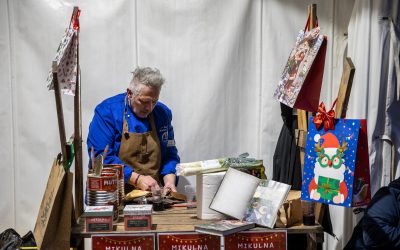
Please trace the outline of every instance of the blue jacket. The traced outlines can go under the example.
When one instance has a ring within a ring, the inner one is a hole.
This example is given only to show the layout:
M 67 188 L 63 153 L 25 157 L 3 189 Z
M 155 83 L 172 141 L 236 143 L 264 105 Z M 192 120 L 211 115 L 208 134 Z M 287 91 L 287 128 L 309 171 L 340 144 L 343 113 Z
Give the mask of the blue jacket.
M 390 186 L 380 188 L 374 196 L 363 217 L 354 229 L 353 234 L 349 242 L 344 249 L 400 249 L 400 179 L 396 179 L 388 185 Z
M 109 145 L 108 152 L 104 161 L 105 164 L 124 164 L 124 179 L 126 184 L 130 179 L 133 169 L 121 161 L 118 156 L 121 141 L 123 126 L 124 104 L 126 93 L 122 93 L 105 100 L 95 108 L 94 116 L 90 124 L 87 142 L 89 157 L 90 160 L 91 147 L 94 146 L 95 156 L 102 154 L 107 144 Z M 165 174 L 176 173 L 176 164 L 180 162 L 177 149 L 175 145 L 174 134 L 173 128 L 171 124 L 172 118 L 171 110 L 165 105 L 158 101 L 153 110 L 153 114 L 158 137 L 159 137 L 161 149 L 161 167 L 160 172 L 162 178 Z M 142 119 L 136 116 L 127 103 L 126 105 L 127 114 L 126 118 L 130 132 L 144 133 L 150 130 L 150 124 L 149 119 Z M 89 161 L 89 169 L 91 166 L 91 161 Z

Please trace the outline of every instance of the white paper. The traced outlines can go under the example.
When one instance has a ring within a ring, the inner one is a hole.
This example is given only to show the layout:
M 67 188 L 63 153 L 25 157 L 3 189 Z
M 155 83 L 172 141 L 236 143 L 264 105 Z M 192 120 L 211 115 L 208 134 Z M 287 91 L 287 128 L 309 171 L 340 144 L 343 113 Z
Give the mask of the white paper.
M 220 212 L 238 219 L 243 219 L 246 209 L 247 203 L 248 205 L 260 181 L 260 179 L 251 175 L 232 168 L 229 168 L 210 206 L 210 208 Z

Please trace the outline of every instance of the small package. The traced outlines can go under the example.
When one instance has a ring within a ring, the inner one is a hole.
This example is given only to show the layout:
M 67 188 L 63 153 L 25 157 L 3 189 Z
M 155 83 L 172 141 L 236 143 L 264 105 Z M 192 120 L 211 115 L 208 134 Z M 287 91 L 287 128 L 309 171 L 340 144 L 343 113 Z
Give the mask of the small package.
M 83 215 L 85 218 L 86 232 L 108 232 L 113 230 L 113 206 L 87 206 Z
M 287 228 L 293 226 L 297 224 L 301 224 L 303 218 L 301 198 L 301 191 L 294 190 L 290 190 L 287 198 L 278 211 L 278 216 L 276 222 L 275 227 L 280 228 Z
M 152 224 L 151 213 L 152 215 L 152 205 L 126 205 L 123 211 L 124 215 L 124 223 L 125 231 L 134 231 L 147 230 L 151 230 Z

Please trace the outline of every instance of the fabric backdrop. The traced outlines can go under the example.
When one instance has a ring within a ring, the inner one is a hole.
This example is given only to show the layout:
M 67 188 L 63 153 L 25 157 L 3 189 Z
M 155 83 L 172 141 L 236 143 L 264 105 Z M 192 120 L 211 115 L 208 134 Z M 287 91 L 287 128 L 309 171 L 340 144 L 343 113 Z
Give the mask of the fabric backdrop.
M 272 176 L 272 158 L 282 124 L 279 104 L 272 96 L 298 32 L 305 25 L 308 4 L 317 2 L 319 23 L 323 34 L 328 35 L 328 46 L 321 98 L 329 107 L 337 95 L 342 71 L 342 63 L 346 53 L 353 59 L 356 69 L 347 118 L 367 118 L 373 187 L 373 193 L 380 186 L 388 183 L 399 165 L 399 140 L 400 132 L 399 103 L 396 95 L 399 42 L 394 30 L 398 30 L 398 5 L 396 1 L 372 0 L 335 0 L 331 1 L 285 0 L 135 0 L 84 0 L 78 1 L 56 0 L 0 0 L 0 160 L 0 216 L 0 232 L 11 226 L 22 234 L 33 229 L 53 158 L 60 150 L 54 93 L 46 90 L 46 78 L 62 35 L 69 22 L 73 6 L 81 7 L 80 60 L 82 75 L 82 121 L 85 176 L 87 163 L 86 142 L 88 127 L 96 105 L 109 96 L 125 91 L 131 78 L 130 72 L 138 65 L 158 67 L 167 80 L 159 99 L 172 109 L 176 141 L 182 162 L 186 162 L 238 155 L 244 152 L 264 160 L 268 176 Z M 331 206 L 331 213 L 334 218 L 334 231 L 338 239 L 326 235 L 325 248 L 340 250 L 348 239 L 355 221 L 349 209 Z M 73 97 L 63 96 L 65 123 L 68 138 L 73 133 Z M 179 188 L 188 183 L 195 185 L 195 178 L 181 178 Z M 394 155 L 394 166 L 390 159 Z

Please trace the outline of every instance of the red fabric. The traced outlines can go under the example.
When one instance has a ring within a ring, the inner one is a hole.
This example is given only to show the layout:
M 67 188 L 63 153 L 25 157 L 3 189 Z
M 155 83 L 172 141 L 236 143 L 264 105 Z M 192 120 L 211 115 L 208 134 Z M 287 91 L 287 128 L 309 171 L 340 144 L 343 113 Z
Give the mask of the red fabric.
M 76 15 L 74 12 L 71 16 L 70 24 L 70 28 L 72 23 L 73 30 L 74 29 L 79 31 L 80 28 L 79 19 L 79 18 L 81 10 L 78 7 L 77 13 L 76 11 Z
M 75 30 L 79 30 L 80 28 L 79 20 L 80 12 L 81 12 L 79 8 L 74 19 L 74 22 L 73 27 Z
M 304 30 L 305 31 L 309 30 L 309 29 L 310 16 L 309 14 L 305 25 Z

